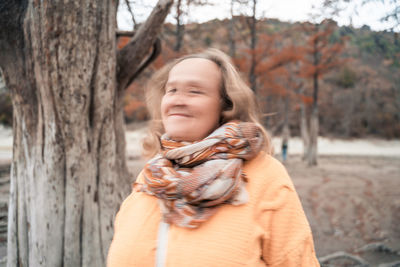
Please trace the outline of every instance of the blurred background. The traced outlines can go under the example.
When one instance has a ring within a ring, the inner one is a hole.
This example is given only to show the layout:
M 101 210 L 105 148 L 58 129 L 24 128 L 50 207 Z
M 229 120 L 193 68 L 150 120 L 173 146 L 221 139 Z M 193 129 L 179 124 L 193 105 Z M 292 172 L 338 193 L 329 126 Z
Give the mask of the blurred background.
M 363 263 L 372 266 L 400 266 L 400 16 L 400 2 L 396 0 L 313 0 L 303 1 L 229 0 L 220 1 L 180 0 L 175 2 L 163 28 L 161 36 L 162 53 L 127 89 L 125 97 L 125 112 L 128 166 L 133 177 L 143 166 L 140 140 L 145 136 L 149 117 L 144 101 L 145 85 L 152 74 L 170 60 L 185 54 L 200 51 L 208 47 L 218 48 L 230 55 L 234 63 L 256 95 L 263 115 L 263 123 L 271 135 L 275 149 L 275 156 L 285 164 L 295 184 L 313 231 L 317 255 L 326 266 L 358 266 Z M 12 156 L 12 107 L 10 94 L 0 76 L 0 260 L 6 253 L 7 208 L 10 164 Z M 120 0 L 117 18 L 119 33 L 117 41 L 119 50 L 126 45 L 133 33 L 148 16 L 157 1 Z

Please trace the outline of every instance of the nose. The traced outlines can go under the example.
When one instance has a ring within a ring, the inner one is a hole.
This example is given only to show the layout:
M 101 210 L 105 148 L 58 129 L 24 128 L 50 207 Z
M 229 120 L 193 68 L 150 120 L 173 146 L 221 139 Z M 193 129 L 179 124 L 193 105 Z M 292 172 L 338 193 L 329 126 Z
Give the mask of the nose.
M 182 92 L 179 91 L 172 95 L 170 99 L 172 105 L 181 106 L 186 104 L 186 94 Z

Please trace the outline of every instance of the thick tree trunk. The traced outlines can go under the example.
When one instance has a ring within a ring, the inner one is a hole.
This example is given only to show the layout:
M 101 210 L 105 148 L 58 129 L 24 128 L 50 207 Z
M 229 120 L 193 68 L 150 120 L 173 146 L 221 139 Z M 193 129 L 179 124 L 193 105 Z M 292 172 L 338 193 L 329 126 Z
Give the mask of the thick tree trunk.
M 7 65 L 2 66 L 6 82 L 13 95 L 14 119 L 14 136 L 9 223 L 10 227 L 8 238 L 8 266 L 104 266 L 108 245 L 112 239 L 114 215 L 122 198 L 130 191 L 125 162 L 124 150 L 116 137 L 123 132 L 122 109 L 117 108 L 116 85 L 116 72 L 115 23 L 116 5 L 111 1 L 93 1 L 84 6 L 72 1 L 64 6 L 41 2 L 30 2 L 25 8 L 18 46 L 5 50 L 14 54 L 15 63 L 8 59 Z
M 116 42 L 115 38 L 117 2 L 90 0 L 83 4 L 79 1 L 60 2 L 36 1 L 3 1 L 0 5 L 0 62 L 6 84 L 11 91 L 14 111 L 13 120 L 14 137 L 9 210 L 7 266 L 105 266 L 107 251 L 112 238 L 114 216 L 123 198 L 130 192 L 132 179 L 126 170 L 124 127 L 122 109 L 122 91 L 118 91 Z M 166 0 L 168 5 L 167 14 L 172 1 Z M 147 44 L 147 51 L 155 37 Z M 126 74 L 121 80 L 129 80 Z M 136 64 L 140 65 L 142 56 Z

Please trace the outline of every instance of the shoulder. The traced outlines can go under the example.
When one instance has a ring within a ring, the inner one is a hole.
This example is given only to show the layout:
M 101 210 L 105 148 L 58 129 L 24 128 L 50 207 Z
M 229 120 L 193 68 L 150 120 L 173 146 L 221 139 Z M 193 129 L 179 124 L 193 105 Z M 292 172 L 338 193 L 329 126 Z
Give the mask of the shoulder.
M 247 187 L 250 197 L 254 203 L 271 202 L 271 205 L 277 208 L 283 205 L 290 199 L 289 195 L 297 195 L 292 181 L 284 165 L 272 156 L 262 152 L 253 159 L 245 163 L 243 169 L 248 181 Z
M 277 186 L 284 185 L 293 188 L 293 184 L 285 167 L 282 163 L 272 156 L 264 152 L 260 152 L 256 157 L 249 161 L 245 161 L 243 169 L 244 173 L 250 178 L 257 181 L 258 183 L 270 186 Z
M 132 185 L 132 190 L 131 192 L 125 199 L 122 203 L 120 207 L 120 211 L 124 210 L 127 206 L 131 205 L 130 204 L 133 200 L 133 195 L 137 193 L 138 189 L 139 187 L 140 189 L 140 184 L 144 184 L 143 169 L 138 175 L 135 182 Z

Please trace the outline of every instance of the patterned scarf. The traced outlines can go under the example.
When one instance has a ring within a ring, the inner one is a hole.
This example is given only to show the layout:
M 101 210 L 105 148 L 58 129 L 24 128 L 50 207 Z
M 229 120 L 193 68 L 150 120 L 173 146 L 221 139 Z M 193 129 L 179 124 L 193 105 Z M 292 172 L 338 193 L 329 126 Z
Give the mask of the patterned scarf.
M 139 190 L 159 198 L 164 221 L 168 223 L 173 223 L 182 227 L 195 228 L 214 214 L 219 206 L 226 203 L 236 205 L 245 204 L 249 198 L 245 189 L 245 179 L 242 169 L 243 160 L 249 160 L 256 156 L 263 146 L 264 141 L 260 128 L 254 123 L 231 121 L 221 126 L 204 139 L 193 143 L 173 141 L 165 134 L 161 137 L 162 151 L 147 163 L 144 168 L 144 183 Z

